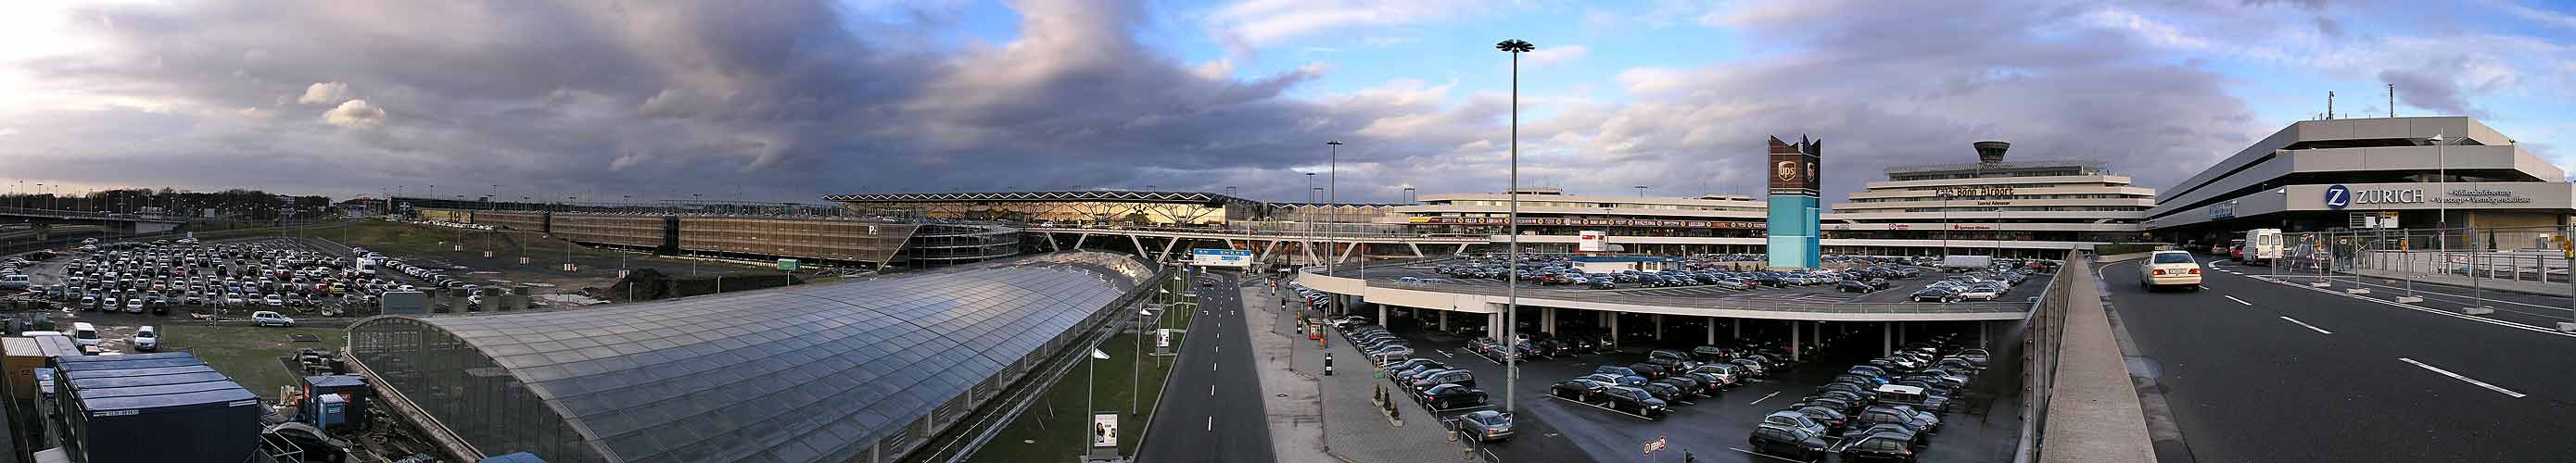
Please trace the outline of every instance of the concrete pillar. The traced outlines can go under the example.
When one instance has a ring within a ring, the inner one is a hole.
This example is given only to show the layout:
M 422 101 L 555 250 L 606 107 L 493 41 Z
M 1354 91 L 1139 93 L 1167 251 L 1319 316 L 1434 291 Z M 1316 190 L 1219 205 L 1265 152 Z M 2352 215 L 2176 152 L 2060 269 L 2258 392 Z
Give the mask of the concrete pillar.
M 1715 345 L 1715 329 L 1714 327 L 1716 319 L 1711 316 L 1704 325 L 1705 336 L 1704 345 Z
M 1615 313 L 1603 312 L 1609 321 L 1608 325 L 1613 344 L 1619 344 L 1621 337 L 1619 327 L 1620 318 Z
M 1732 335 L 1732 340 L 1739 341 L 1742 339 L 1741 326 L 1743 320 L 1739 318 L 1740 319 L 1732 319 L 1731 323 Z
M 1664 314 L 1652 314 L 1651 318 L 1655 328 L 1653 338 L 1659 341 L 1663 339 L 1664 323 Z
M 1984 321 L 1979 321 L 1977 322 L 1979 336 L 1978 341 L 1979 347 L 1983 348 L 1987 347 L 1987 331 L 1992 324 Z
M 1448 321 L 1448 315 L 1449 311 L 1445 310 L 1439 310 L 1437 315 L 1438 321 L 1438 327 L 1440 331 L 1447 332 L 1449 328 Z
M 1557 309 L 1554 307 L 1543 307 L 1541 315 L 1541 331 L 1552 335 L 1556 334 L 1557 314 Z
M 1894 345 L 1894 328 L 1895 322 L 1882 323 L 1882 356 L 1893 354 Z
M 1388 318 L 1386 305 L 1380 303 L 1377 307 L 1377 318 L 1379 326 L 1388 326 L 1387 319 Z
M 1906 331 L 1904 322 L 1896 322 L 1897 341 L 1900 343 L 1906 342 Z
M 1800 361 L 1800 355 L 1801 335 L 1802 331 L 1798 321 L 1793 320 L 1789 322 L 1790 324 L 1790 331 L 1792 335 L 1789 351 L 1790 361 Z
M 1493 339 L 1499 340 L 1502 336 L 1501 328 L 1503 321 L 1502 313 L 1497 312 L 1488 314 L 1486 326 L 1486 338 Z

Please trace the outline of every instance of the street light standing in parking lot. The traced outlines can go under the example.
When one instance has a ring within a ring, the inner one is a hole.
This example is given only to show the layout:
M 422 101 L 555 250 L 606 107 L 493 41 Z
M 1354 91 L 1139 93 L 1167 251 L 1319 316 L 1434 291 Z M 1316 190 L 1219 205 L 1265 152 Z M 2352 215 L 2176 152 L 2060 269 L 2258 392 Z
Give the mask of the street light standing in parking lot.
M 1520 261 L 1518 233 L 1517 144 L 1517 82 L 1518 59 L 1521 54 L 1534 50 L 1534 45 L 1518 39 L 1508 39 L 1497 44 L 1496 49 L 1511 54 L 1511 98 L 1508 202 L 1507 220 L 1509 264 L 1506 269 L 1507 279 L 1504 341 L 1507 353 L 1517 353 L 1516 327 L 1518 266 Z M 1506 355 L 1505 385 L 1506 389 L 1505 413 L 1515 413 L 1514 396 L 1517 380 L 1517 355 Z
M 1337 169 L 1338 147 L 1344 143 L 1337 141 L 1328 141 L 1328 165 L 1326 194 L 1324 203 L 1330 218 L 1338 220 L 1338 209 L 1334 204 L 1337 199 Z M 1326 231 L 1325 276 L 1331 277 L 1337 260 L 1337 240 L 1332 239 L 1328 225 Z M 1336 313 L 1345 313 L 1342 300 L 1343 296 L 1335 295 L 1331 309 Z M 1381 325 L 1385 321 L 1381 319 Z

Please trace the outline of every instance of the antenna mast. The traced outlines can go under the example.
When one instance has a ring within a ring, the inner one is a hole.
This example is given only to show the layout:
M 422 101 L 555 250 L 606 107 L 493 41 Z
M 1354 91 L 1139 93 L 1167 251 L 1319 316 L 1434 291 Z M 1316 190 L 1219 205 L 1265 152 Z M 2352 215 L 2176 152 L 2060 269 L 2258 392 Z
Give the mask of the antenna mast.
M 2331 121 L 2335 116 L 2333 105 L 2334 106 L 2335 91 L 2329 90 L 2327 96 L 2327 106 L 2324 118 Z
M 2393 83 L 2386 84 L 2388 105 L 2387 107 L 2388 113 L 2388 117 L 2392 118 L 2396 117 L 2394 109 L 2394 87 Z

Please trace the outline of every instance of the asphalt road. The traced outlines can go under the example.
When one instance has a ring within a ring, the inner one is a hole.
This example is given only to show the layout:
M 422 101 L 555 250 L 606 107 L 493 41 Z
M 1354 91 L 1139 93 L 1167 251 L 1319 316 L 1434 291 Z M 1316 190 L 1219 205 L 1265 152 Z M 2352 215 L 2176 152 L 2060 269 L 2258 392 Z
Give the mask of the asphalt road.
M 1199 288 L 1202 314 L 1193 320 L 1161 400 L 1138 456 L 1140 462 L 1272 462 L 1274 457 L 1262 392 L 1254 367 L 1255 362 L 1235 276 L 1230 273 L 1211 273 L 1218 280 L 1212 288 Z
M 2101 274 L 2118 320 L 2134 345 L 2131 373 L 2152 376 L 2169 408 L 2188 454 L 2160 446 L 2159 459 L 2169 462 L 2576 461 L 2576 369 L 2576 337 L 2372 300 L 2367 297 L 2312 289 L 2299 280 L 2285 284 L 2256 278 L 2262 270 L 2216 266 L 2197 292 L 2147 292 L 2137 286 L 2136 264 L 2104 264 Z

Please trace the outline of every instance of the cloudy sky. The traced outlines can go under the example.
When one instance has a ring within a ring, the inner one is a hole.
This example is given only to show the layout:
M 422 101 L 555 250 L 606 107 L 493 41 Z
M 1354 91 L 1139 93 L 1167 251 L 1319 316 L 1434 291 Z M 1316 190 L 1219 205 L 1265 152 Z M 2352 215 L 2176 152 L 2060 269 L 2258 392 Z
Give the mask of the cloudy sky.
M 1515 37 L 1539 46 L 1520 60 L 1521 183 L 1584 194 L 1757 193 L 1764 136 L 1824 138 L 1829 198 L 1841 198 L 1892 165 L 1968 162 L 1975 139 L 2014 141 L 2013 159 L 2072 158 L 2099 161 L 2161 189 L 2286 124 L 2322 113 L 2328 89 L 2351 117 L 2387 114 L 2383 83 L 2396 83 L 2398 115 L 2475 115 L 2567 168 L 2576 162 L 2557 140 L 2576 135 L 2576 8 L 2526 0 L 2419 1 L 2231 0 L 2101 2 L 1233 0 L 1221 1 L 1017 0 L 649 2 L 511 0 L 416 2 L 3 2 L 0 16 L 0 181 L 80 187 L 165 186 L 199 190 L 244 187 L 345 197 L 387 191 L 464 195 L 743 199 L 814 202 L 828 193 L 1129 188 L 1218 191 L 1234 186 L 1253 199 L 1303 201 L 1306 172 L 1324 169 L 1327 141 L 1341 140 L 1338 195 L 1345 201 L 1393 201 L 1408 185 L 1430 193 L 1504 190 L 1510 131 L 1510 58 L 1491 45 Z

